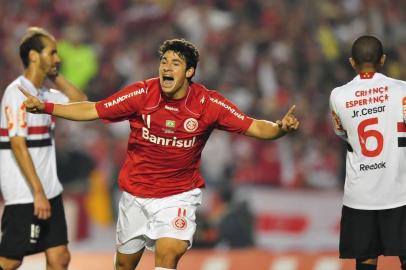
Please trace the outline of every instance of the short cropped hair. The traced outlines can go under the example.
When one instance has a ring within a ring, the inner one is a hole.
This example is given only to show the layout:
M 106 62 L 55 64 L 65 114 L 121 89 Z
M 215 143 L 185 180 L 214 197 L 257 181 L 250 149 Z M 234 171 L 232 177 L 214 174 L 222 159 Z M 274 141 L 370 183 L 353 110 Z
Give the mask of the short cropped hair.
M 163 42 L 159 49 L 159 55 L 161 60 L 163 56 L 167 51 L 172 51 L 179 55 L 181 58 L 185 60 L 186 64 L 186 69 L 188 69 L 192 67 L 196 70 L 197 65 L 200 57 L 199 52 L 196 46 L 192 43 L 184 39 L 171 39 Z
M 44 29 L 39 27 L 29 27 L 27 30 L 20 43 L 19 50 L 21 59 L 25 68 L 27 68 L 29 64 L 29 51 L 34 50 L 38 52 L 41 52 L 44 48 L 45 47 L 42 41 L 42 38 L 48 38 L 52 40 L 56 39 L 48 32 Z
M 357 65 L 362 65 L 366 63 L 374 64 L 375 65 L 379 65 L 381 57 L 383 56 L 383 47 L 381 42 L 378 38 L 369 35 L 365 35 L 360 37 L 355 40 L 352 46 L 352 57 Z

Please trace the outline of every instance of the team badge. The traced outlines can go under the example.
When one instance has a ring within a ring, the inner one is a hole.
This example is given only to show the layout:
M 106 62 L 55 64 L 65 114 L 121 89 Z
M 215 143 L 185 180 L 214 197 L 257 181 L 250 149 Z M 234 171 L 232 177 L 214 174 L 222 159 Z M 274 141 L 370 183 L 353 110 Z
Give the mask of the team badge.
M 184 125 L 184 129 L 189 132 L 195 132 L 193 131 L 197 130 L 198 126 L 198 121 L 196 119 L 192 118 L 187 118 L 189 119 L 185 120 Z
M 184 209 L 178 208 L 178 216 L 173 219 L 172 224 L 175 229 L 180 230 L 185 230 L 187 227 L 187 221 L 185 217 L 186 215 L 186 209 Z
M 173 221 L 172 223 L 174 228 L 178 230 L 185 230 L 187 227 L 187 220 L 183 217 L 176 217 Z

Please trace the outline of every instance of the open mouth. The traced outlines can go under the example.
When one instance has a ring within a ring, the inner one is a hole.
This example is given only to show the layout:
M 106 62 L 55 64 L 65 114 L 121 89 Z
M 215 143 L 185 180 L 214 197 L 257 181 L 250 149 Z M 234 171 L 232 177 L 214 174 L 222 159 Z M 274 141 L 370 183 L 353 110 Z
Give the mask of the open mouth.
M 173 84 L 174 80 L 175 79 L 171 76 L 164 75 L 162 78 L 163 84 L 165 86 L 171 86 Z

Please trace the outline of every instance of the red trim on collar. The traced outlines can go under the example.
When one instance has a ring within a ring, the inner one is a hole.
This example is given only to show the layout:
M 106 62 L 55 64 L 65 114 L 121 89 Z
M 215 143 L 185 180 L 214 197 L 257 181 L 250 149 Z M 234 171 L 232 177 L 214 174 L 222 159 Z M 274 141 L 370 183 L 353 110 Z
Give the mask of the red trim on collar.
M 375 73 L 376 72 L 362 72 L 359 74 L 361 79 L 369 79 L 373 78 L 373 77 Z

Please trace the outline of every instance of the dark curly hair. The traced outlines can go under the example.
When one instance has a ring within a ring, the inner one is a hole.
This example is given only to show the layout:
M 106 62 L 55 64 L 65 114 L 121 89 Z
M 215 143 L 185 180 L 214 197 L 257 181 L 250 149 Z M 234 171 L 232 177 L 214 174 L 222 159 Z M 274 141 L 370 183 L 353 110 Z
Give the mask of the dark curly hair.
M 196 46 L 192 43 L 184 39 L 171 39 L 163 42 L 159 49 L 159 55 L 161 60 L 163 56 L 167 51 L 173 51 L 183 59 L 185 60 L 186 64 L 186 69 L 188 69 L 192 67 L 196 70 L 200 55 L 198 50 Z M 194 75 L 194 73 L 190 79 L 189 77 L 189 82 Z

